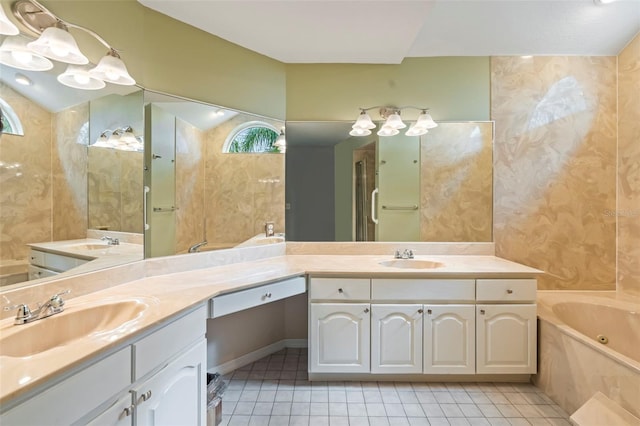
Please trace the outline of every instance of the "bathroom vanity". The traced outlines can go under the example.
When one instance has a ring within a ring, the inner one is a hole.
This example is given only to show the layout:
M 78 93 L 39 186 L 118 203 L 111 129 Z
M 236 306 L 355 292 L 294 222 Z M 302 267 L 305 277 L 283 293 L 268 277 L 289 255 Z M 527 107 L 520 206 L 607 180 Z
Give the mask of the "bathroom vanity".
M 311 276 L 309 286 L 309 376 L 312 380 L 350 377 L 359 379 L 374 378 L 384 379 L 383 375 L 423 375 L 451 374 L 462 375 L 485 374 L 532 374 L 536 372 L 536 279 L 466 279 L 342 278 L 323 278 Z

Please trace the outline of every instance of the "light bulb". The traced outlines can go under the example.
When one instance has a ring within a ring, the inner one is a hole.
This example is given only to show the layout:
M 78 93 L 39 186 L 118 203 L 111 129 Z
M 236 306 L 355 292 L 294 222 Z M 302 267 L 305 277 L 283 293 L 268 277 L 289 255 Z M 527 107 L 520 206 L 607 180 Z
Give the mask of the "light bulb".
M 90 78 L 87 74 L 81 73 L 77 73 L 73 75 L 74 80 L 79 84 L 81 85 L 85 85 L 89 83 L 90 79 Z
M 31 61 L 33 56 L 32 55 L 29 51 L 23 51 L 13 51 L 11 52 L 11 56 L 18 62 L 22 64 L 27 64 Z

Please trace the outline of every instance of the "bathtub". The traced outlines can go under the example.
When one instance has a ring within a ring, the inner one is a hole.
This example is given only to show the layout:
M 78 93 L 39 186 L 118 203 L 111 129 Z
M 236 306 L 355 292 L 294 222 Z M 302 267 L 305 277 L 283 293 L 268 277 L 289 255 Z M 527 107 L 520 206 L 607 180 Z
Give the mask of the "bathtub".
M 534 378 L 535 384 L 539 387 L 567 412 L 572 413 L 599 391 L 639 418 L 640 414 L 640 300 L 623 296 L 613 291 L 538 291 L 538 373 Z

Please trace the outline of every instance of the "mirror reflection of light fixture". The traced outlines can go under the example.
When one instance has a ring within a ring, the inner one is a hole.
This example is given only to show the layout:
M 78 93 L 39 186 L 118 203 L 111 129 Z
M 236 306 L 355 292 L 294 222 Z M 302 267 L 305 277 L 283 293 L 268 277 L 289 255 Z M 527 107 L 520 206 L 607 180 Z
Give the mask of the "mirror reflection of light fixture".
M 281 128 L 280 134 L 278 136 L 275 142 L 274 141 L 274 146 L 277 148 L 280 153 L 285 153 L 286 151 L 286 138 L 284 128 Z
M 367 108 L 360 108 L 361 112 L 349 133 L 352 136 L 366 136 L 371 134 L 371 129 L 376 127 L 367 112 L 373 109 L 379 109 L 379 114 L 385 121 L 377 132 L 378 136 L 393 136 L 399 134 L 399 130 L 407 127 L 400 115 L 402 110 L 409 109 L 415 109 L 421 111 L 416 121 L 409 128 L 405 133 L 408 136 L 419 136 L 427 133 L 430 128 L 438 127 L 430 115 L 427 108 L 423 108 L 410 106 L 399 107 L 381 106 L 375 106 Z
M 15 77 L 15 81 L 20 84 L 23 85 L 27 86 L 31 86 L 33 83 L 30 78 L 25 75 L 20 73 L 16 73 Z
M 27 46 L 28 39 L 20 36 L 12 36 L 6 38 L 0 46 L 0 63 L 11 67 L 23 70 L 40 71 L 45 71 L 53 68 L 53 63 L 48 59 L 43 56 L 36 53 Z
M 0 35 L 15 35 L 19 34 L 19 29 L 9 20 L 4 11 L 4 10 L 0 4 Z
M 91 146 L 95 147 L 115 149 L 115 150 L 128 151 L 142 152 L 144 148 L 142 138 L 136 137 L 131 126 L 126 126 L 121 128 L 117 128 L 113 130 L 107 129 L 103 131 L 97 139 Z
M 12 10 L 17 20 L 27 28 L 40 36 L 27 44 L 5 43 L 0 48 L 0 63 L 17 68 L 39 71 L 53 68 L 52 63 L 47 69 L 42 66 L 29 68 L 21 67 L 26 62 L 30 63 L 29 52 L 35 60 L 44 61 L 48 58 L 72 65 L 82 65 L 89 64 L 89 59 L 82 53 L 69 29 L 77 29 L 89 34 L 100 43 L 107 48 L 107 53 L 94 68 L 79 70 L 70 67 L 57 79 L 62 83 L 75 88 L 89 90 L 95 90 L 105 86 L 105 82 L 121 85 L 134 85 L 135 81 L 130 75 L 118 52 L 96 33 L 86 28 L 60 19 L 36 0 L 17 0 L 12 5 Z M 96 83 L 97 79 L 103 84 Z

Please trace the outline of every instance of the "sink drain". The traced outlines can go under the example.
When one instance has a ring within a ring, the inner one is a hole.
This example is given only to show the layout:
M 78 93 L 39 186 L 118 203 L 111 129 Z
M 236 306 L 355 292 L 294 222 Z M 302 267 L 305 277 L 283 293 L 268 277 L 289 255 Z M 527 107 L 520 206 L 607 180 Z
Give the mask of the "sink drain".
M 606 336 L 602 335 L 598 335 L 597 338 L 598 342 L 602 344 L 606 344 L 610 341 L 609 340 Z

